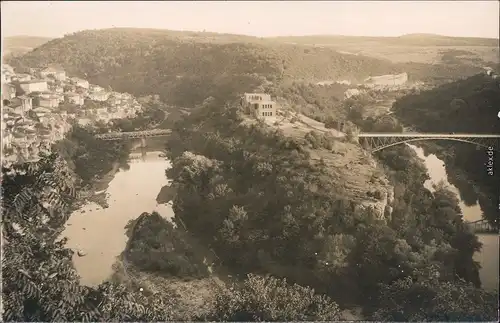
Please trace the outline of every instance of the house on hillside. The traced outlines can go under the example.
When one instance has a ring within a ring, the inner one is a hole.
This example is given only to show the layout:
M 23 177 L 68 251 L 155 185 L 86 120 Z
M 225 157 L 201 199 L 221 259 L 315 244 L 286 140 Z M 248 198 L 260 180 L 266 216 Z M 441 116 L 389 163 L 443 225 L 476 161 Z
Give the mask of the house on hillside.
M 246 103 L 247 104 L 251 102 L 252 101 L 271 101 L 271 97 L 269 94 L 261 93 L 244 93 L 244 95 L 242 98 L 242 105 Z
M 253 101 L 250 105 L 251 113 L 257 118 L 276 117 L 277 113 L 277 107 L 276 102 L 272 101 Z
M 270 94 L 258 93 L 245 93 L 241 100 L 241 104 L 245 110 L 246 113 L 254 116 L 257 118 L 275 117 L 277 112 L 277 106 L 276 102 L 272 101 Z
M 46 81 L 42 80 L 31 80 L 29 81 L 21 82 L 20 81 L 19 86 L 24 93 L 27 94 L 34 92 L 44 92 L 48 90 L 48 85 Z

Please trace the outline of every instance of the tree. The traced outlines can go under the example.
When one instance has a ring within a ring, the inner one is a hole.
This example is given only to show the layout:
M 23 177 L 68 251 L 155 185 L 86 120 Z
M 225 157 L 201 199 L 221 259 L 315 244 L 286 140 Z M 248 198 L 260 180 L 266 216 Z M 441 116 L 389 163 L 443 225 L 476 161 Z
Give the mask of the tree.
M 498 298 L 494 293 L 475 288 L 472 284 L 468 284 L 464 281 L 456 282 L 444 281 L 440 279 L 439 270 L 434 265 L 424 269 L 416 270 L 410 275 L 391 284 L 382 286 L 379 309 L 373 315 L 373 320 L 386 321 L 413 321 L 417 322 L 430 321 L 496 321 L 498 317 Z
M 36 322 L 55 321 L 169 321 L 171 307 L 164 299 L 147 297 L 138 291 L 125 290 L 123 286 L 110 283 L 104 284 L 95 289 L 79 285 L 79 278 L 72 264 L 73 252 L 65 247 L 66 240 L 55 241 L 62 230 L 77 196 L 75 189 L 77 177 L 67 165 L 64 159 L 53 153 L 43 156 L 38 162 L 18 165 L 2 169 L 2 185 L 3 193 L 2 208 L 3 212 L 2 231 L 3 256 L 2 267 L 2 282 L 3 320 L 8 321 L 32 321 Z
M 340 316 L 339 306 L 326 296 L 315 294 L 314 290 L 294 284 L 294 285 L 287 284 L 286 279 L 279 279 L 269 276 L 264 277 L 250 274 L 240 286 L 234 285 L 230 288 L 220 290 L 217 296 L 214 310 L 209 319 L 213 320 L 234 321 L 309 321 L 319 320 L 324 321 L 338 320 Z

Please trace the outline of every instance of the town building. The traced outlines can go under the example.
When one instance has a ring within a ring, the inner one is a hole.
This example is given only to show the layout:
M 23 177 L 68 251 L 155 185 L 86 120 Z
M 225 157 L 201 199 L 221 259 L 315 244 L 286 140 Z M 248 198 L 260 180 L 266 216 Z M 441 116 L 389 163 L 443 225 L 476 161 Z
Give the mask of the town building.
M 42 96 L 38 96 L 36 102 L 38 106 L 45 108 L 57 108 L 60 102 L 59 97 L 55 95 L 44 95 Z
M 48 90 L 48 86 L 46 81 L 42 80 L 31 80 L 29 81 L 21 82 L 20 81 L 19 86 L 25 94 L 28 94 L 34 92 L 43 92 Z
M 9 100 L 9 101 L 14 98 L 15 98 L 16 94 L 16 88 L 14 85 L 7 83 L 2 83 L 2 101 L 5 100 Z
M 103 91 L 100 91 L 96 92 L 90 92 L 88 93 L 88 97 L 90 100 L 102 102 L 107 101 L 110 95 L 108 92 Z
M 12 147 L 12 143 L 13 139 L 12 132 L 11 132 L 7 130 L 3 130 L 2 137 L 2 144 L 3 148 L 8 149 Z
M 402 73 L 400 74 L 394 74 L 378 76 L 369 77 L 364 80 L 366 86 L 370 88 L 384 88 L 401 86 L 408 82 L 408 73 Z
M 40 70 L 42 69 L 34 67 L 30 67 L 29 69 L 28 67 L 28 73 L 33 76 L 38 77 L 40 77 Z
M 86 80 L 75 77 L 74 77 L 70 79 L 72 83 L 78 87 L 80 87 L 88 90 L 90 86 L 89 82 Z
M 89 89 L 92 92 L 103 92 L 104 90 L 104 88 L 103 88 L 98 85 L 90 84 Z
M 40 77 L 42 78 L 46 78 L 49 76 L 51 76 L 55 78 L 56 80 L 61 81 L 65 81 L 66 79 L 66 73 L 63 69 L 55 67 L 48 67 L 40 71 Z
M 32 76 L 28 74 L 16 74 L 15 77 L 13 75 L 12 79 L 17 80 L 19 82 L 25 82 L 30 81 L 32 80 Z
M 14 98 L 10 101 L 8 106 L 12 109 L 12 111 L 22 116 L 24 116 L 28 111 L 32 109 L 32 98 L 28 96 L 22 95 L 24 96 L 16 97 Z
M 64 93 L 64 88 L 62 86 L 58 85 L 51 85 L 53 86 L 49 86 L 49 90 L 56 93 L 62 93 L 60 94 Z
M 67 101 L 73 104 L 81 106 L 84 104 L 84 98 L 81 94 L 73 92 L 69 92 L 65 94 L 65 97 Z
M 2 73 L 7 72 L 13 74 L 14 74 L 14 70 L 13 67 L 7 64 L 2 64 Z

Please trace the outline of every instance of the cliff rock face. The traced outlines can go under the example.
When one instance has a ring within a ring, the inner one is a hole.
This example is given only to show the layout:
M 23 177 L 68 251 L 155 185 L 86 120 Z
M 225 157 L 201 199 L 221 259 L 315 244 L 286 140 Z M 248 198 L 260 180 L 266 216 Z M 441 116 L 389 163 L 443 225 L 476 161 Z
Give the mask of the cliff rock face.
M 390 220 L 392 213 L 393 209 L 391 205 L 394 200 L 394 187 L 388 185 L 379 189 L 382 193 L 382 197 L 379 199 L 364 200 L 357 206 L 357 210 L 361 211 L 361 212 L 369 210 L 373 212 L 373 214 L 378 220 L 382 220 L 386 221 Z

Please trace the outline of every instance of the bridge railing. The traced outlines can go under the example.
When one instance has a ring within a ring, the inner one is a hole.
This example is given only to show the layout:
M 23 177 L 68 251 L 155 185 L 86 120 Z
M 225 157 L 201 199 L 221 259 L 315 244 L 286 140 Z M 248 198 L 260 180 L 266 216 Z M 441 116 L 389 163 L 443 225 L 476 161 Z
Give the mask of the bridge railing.
M 130 132 L 113 132 L 101 134 L 96 135 L 95 137 L 99 139 L 108 140 L 116 140 L 126 138 L 138 138 L 149 137 L 162 136 L 167 135 L 171 133 L 171 130 L 167 129 L 161 129 L 157 130 L 136 131 Z

